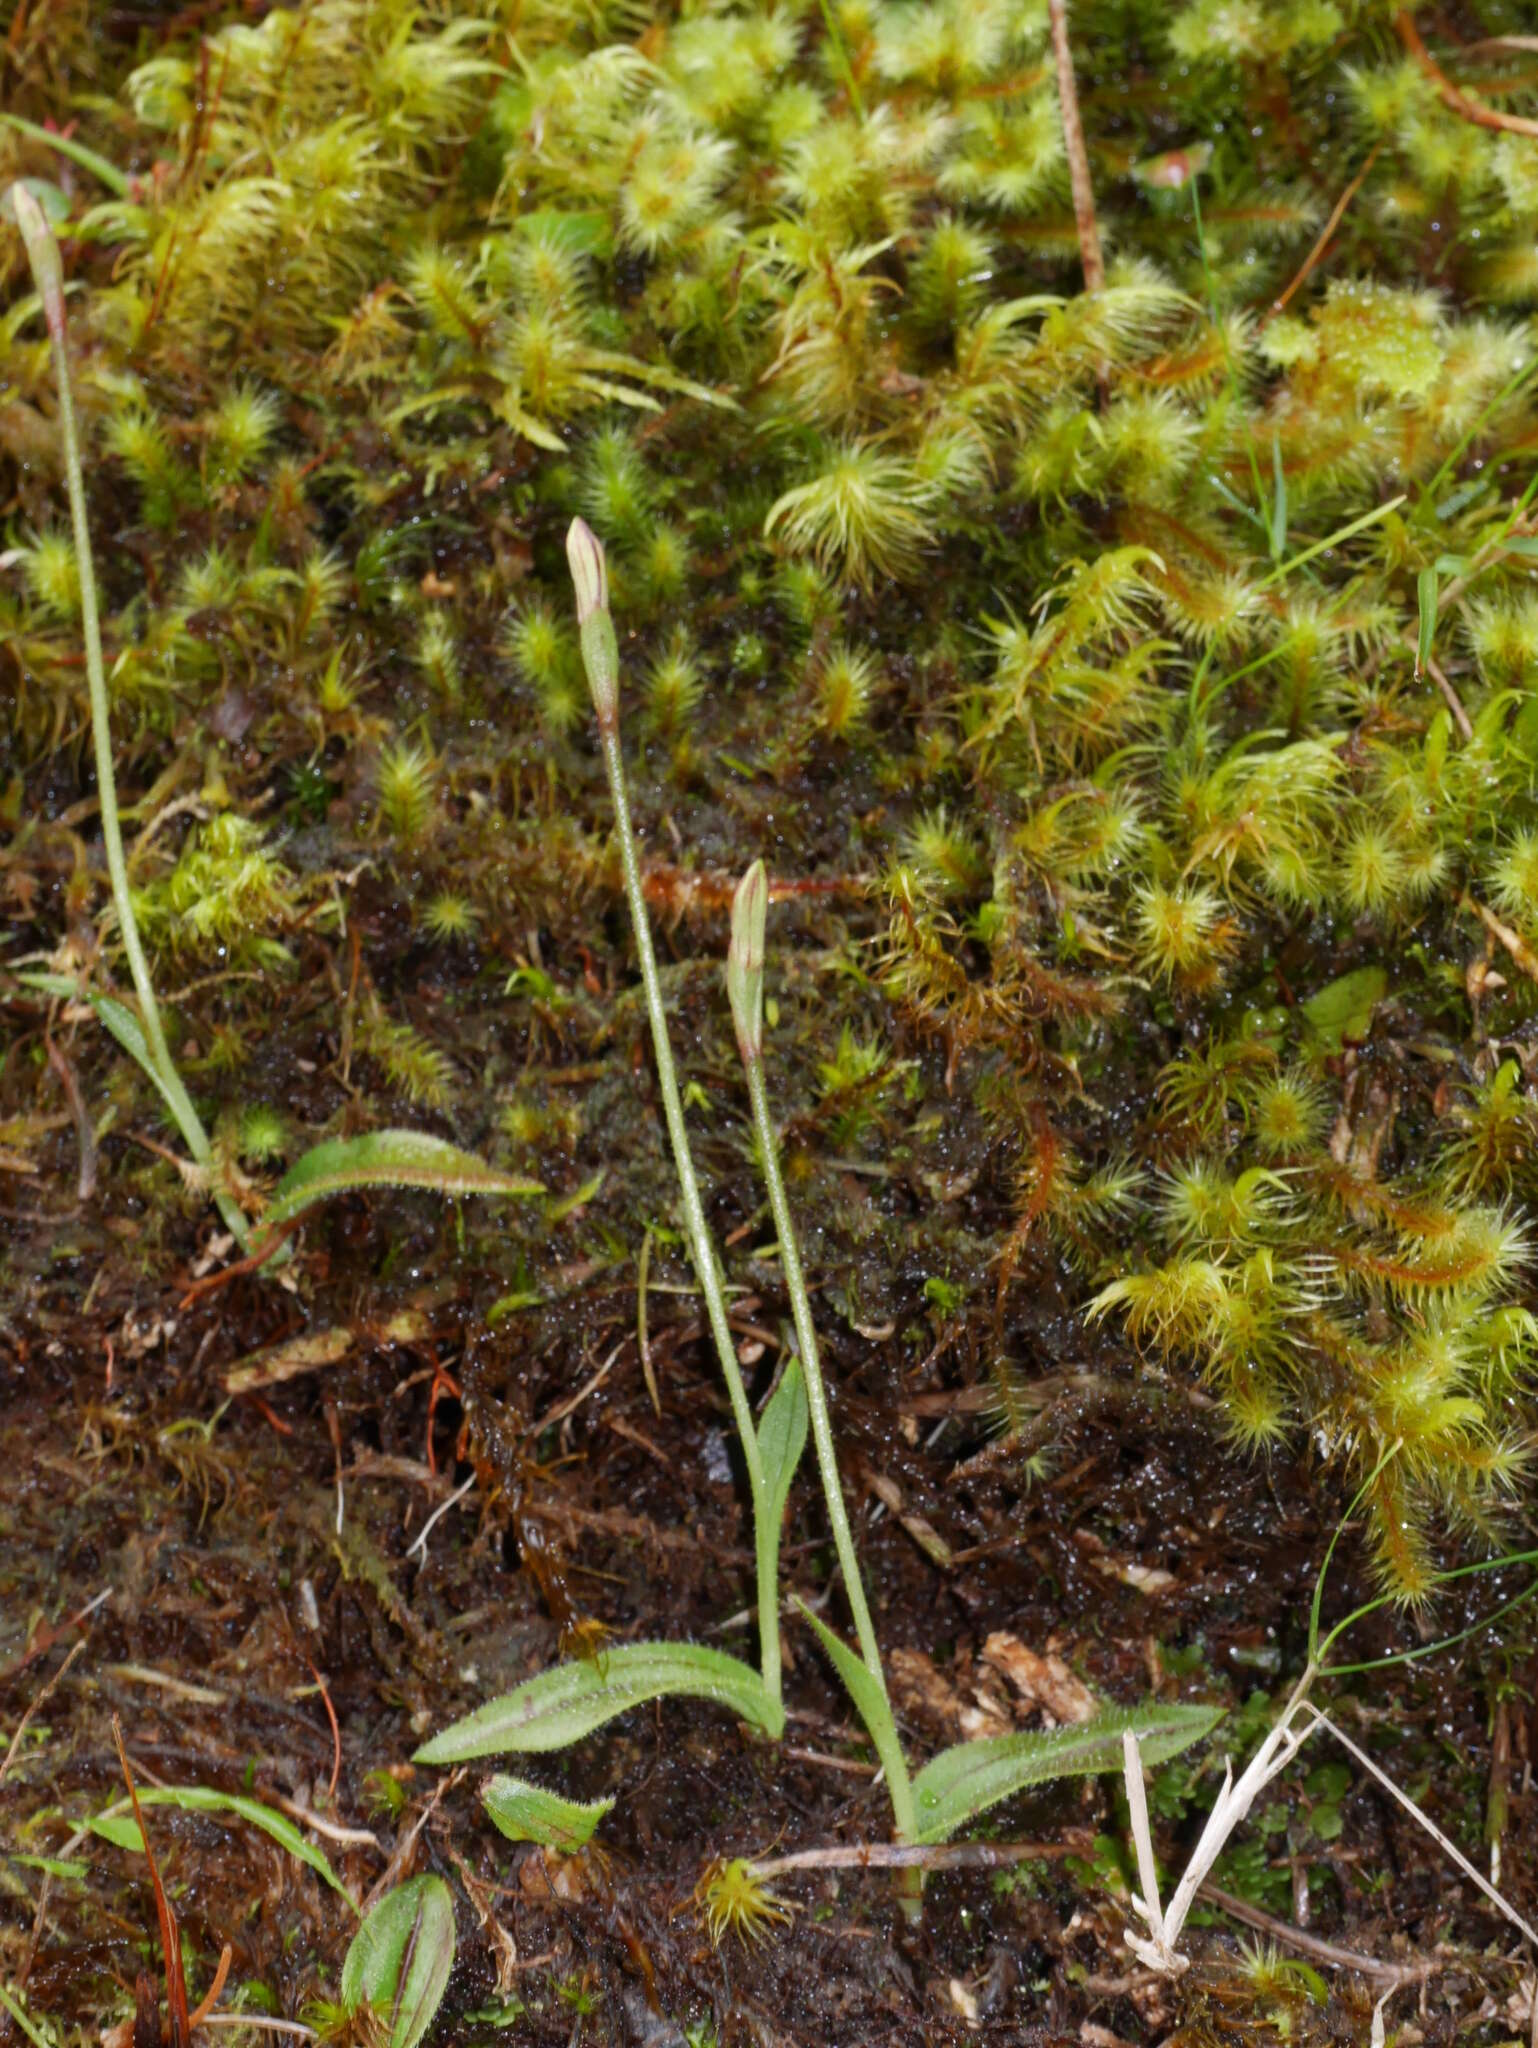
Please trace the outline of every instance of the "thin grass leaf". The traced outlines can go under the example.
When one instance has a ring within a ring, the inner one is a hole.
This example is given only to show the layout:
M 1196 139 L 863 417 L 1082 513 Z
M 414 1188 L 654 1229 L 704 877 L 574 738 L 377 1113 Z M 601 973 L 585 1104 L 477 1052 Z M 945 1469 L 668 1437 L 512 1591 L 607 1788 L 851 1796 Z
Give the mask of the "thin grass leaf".
M 140 1807 L 169 1806 L 188 1812 L 231 1814 L 256 1827 L 345 1898 L 349 1895 L 322 1852 L 307 1841 L 292 1821 L 261 1802 L 244 1795 L 234 1795 L 203 1787 L 150 1787 L 138 1791 Z M 117 1804 L 92 1817 L 86 1824 L 96 1836 L 135 1853 L 144 1853 L 144 1843 L 136 1821 Z

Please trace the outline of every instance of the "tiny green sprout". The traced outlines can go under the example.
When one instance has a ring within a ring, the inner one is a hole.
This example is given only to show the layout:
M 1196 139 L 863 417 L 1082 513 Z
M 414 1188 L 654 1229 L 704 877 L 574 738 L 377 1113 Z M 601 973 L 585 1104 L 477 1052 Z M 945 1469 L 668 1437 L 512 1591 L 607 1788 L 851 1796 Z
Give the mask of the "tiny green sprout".
M 1152 880 L 1135 889 L 1132 907 L 1133 924 L 1138 940 L 1138 963 L 1143 972 L 1164 983 L 1183 979 L 1214 957 L 1216 940 L 1225 910 L 1218 892 L 1203 884 L 1179 883 L 1171 887 Z
M 729 1933 L 744 1941 L 760 1942 L 772 1927 L 789 1925 L 792 1909 L 769 1886 L 749 1860 L 739 1857 L 714 1860 L 704 1872 L 694 1893 L 713 1943 L 718 1947 Z
M 426 615 L 419 629 L 414 650 L 414 660 L 435 693 L 449 704 L 457 703 L 462 691 L 462 678 L 459 651 L 451 623 L 443 612 L 435 610 Z
M 1301 1960 L 1285 1957 L 1273 1942 L 1257 1940 L 1239 1943 L 1240 1962 L 1244 1976 L 1257 1999 L 1285 2004 L 1304 1998 L 1317 2005 L 1328 2004 L 1329 1988 L 1317 1971 Z
M 903 839 L 903 854 L 919 882 L 933 895 L 948 898 L 973 894 L 987 883 L 988 871 L 986 857 L 969 825 L 957 818 L 943 804 L 921 814 L 908 829 Z
M 440 891 L 430 898 L 422 912 L 421 922 L 424 933 L 432 940 L 446 944 L 464 944 L 472 940 L 480 922 L 480 913 L 466 897 L 451 891 Z
M 683 633 L 675 633 L 651 668 L 646 685 L 648 718 L 653 728 L 665 737 L 687 726 L 704 695 L 705 682 L 697 657 Z
M 287 1149 L 289 1140 L 285 1120 L 277 1110 L 266 1104 L 248 1106 L 241 1114 L 237 1128 L 237 1141 L 240 1157 L 265 1166 L 282 1157 Z
M 434 820 L 437 773 L 437 765 L 429 749 L 420 743 L 401 740 L 386 746 L 380 753 L 376 774 L 376 789 L 381 820 L 386 830 L 397 841 L 408 843 L 425 838 Z
M 78 558 L 73 543 L 66 534 L 47 529 L 35 536 L 21 552 L 21 565 L 29 592 L 41 609 L 61 619 L 77 619 L 81 608 L 81 584 Z
M 1298 1156 L 1318 1143 L 1328 1114 L 1323 1089 L 1303 1068 L 1291 1068 L 1260 1083 L 1249 1109 L 1249 1128 L 1260 1151 L 1271 1160 Z
M 365 1802 L 371 1811 L 386 1818 L 397 1818 L 407 1805 L 407 1795 L 405 1787 L 395 1773 L 385 1768 L 376 1768 L 368 1772 L 363 1779 L 363 1790 Z
M 840 741 L 849 739 L 867 720 L 870 705 L 881 683 L 880 660 L 870 651 L 854 648 L 842 641 L 833 643 L 816 666 L 813 682 L 817 721 L 829 738 Z
M 239 482 L 260 465 L 272 442 L 281 417 L 281 404 L 275 395 L 241 383 L 222 394 L 206 425 L 207 462 L 211 479 L 225 483 Z
M 1496 906 L 1509 916 L 1530 921 L 1538 920 L 1538 829 L 1520 828 L 1502 845 L 1489 871 L 1489 892 Z
M 1538 1104 L 1521 1086 L 1521 1069 L 1515 1060 L 1504 1060 L 1493 1076 L 1477 1088 L 1454 1112 L 1459 1131 L 1442 1156 L 1450 1194 L 1462 1198 L 1493 1193 L 1508 1195 L 1519 1177 L 1528 1174 L 1538 1157 Z
M 655 603 L 677 597 L 683 588 L 689 572 L 690 553 L 687 535 L 676 524 L 663 520 L 650 525 L 642 543 L 636 565 L 637 573 L 646 595 Z
M 578 652 L 568 626 L 546 602 L 535 597 L 507 617 L 499 633 L 499 647 L 518 675 L 533 691 L 538 701 L 541 720 L 552 734 L 562 735 L 579 723 L 582 707 Z
M 618 542 L 633 543 L 640 541 L 649 528 L 654 496 L 644 460 L 630 435 L 617 427 L 600 431 L 587 446 L 579 474 L 579 501 L 591 523 Z

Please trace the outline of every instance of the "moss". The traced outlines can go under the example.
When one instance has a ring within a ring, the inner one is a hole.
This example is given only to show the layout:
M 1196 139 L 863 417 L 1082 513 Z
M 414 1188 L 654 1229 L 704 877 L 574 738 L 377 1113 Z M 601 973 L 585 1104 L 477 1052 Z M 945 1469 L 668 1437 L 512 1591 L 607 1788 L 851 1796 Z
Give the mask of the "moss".
M 1026 1274 L 1215 1389 L 1231 1431 L 1251 1447 L 1304 1435 L 1365 1471 L 1396 1435 L 1416 1447 L 1374 1512 L 1384 1570 L 1407 1593 L 1449 1523 L 1498 1509 L 1530 1421 L 1516 1375 L 1496 1398 L 1485 1344 L 1431 1343 L 1529 1298 L 1516 1215 L 1536 1189 L 1529 1064 L 1514 1056 L 1538 1004 L 1538 614 L 1530 514 L 1534 181 L 1525 141 L 1466 120 L 1359 6 L 1083 5 L 1073 23 L 1108 283 L 1082 294 L 1044 9 L 881 0 L 812 11 L 523 8 L 514 47 L 478 19 L 322 0 L 91 51 L 78 108 L 29 42 L 19 91 L 132 173 L 122 194 L 62 186 L 120 744 L 143 822 L 134 875 L 154 941 L 205 972 L 262 967 L 271 983 L 192 999 L 190 1025 L 207 1044 L 259 1042 L 289 962 L 313 967 L 336 1043 L 368 1054 L 363 1081 L 463 1112 L 475 1005 L 404 1023 L 419 973 L 498 1005 L 508 968 L 544 979 L 507 1007 L 520 1061 L 601 1060 L 628 1028 L 610 859 L 557 537 L 579 509 L 611 542 L 651 885 L 682 953 L 715 940 L 723 874 L 769 854 L 820 1000 L 788 1008 L 801 1167 L 831 1262 L 859 1263 L 869 1236 L 818 1164 L 855 1138 L 948 1185 L 938 1129 L 957 1106 L 976 1122 L 982 1229 L 1006 1266 L 1004 1339 Z M 1 333 L 0 455 L 17 509 L 0 615 L 29 810 L 76 775 L 78 582 L 51 467 L 47 364 L 21 307 Z M 591 1174 L 603 1125 L 491 1080 L 476 1116 Z M 29 945 L 54 952 L 100 899 L 83 849 L 67 903 L 33 889 Z M 612 1228 L 650 1219 L 635 1118 L 616 1126 Z M 54 177 L 47 146 L 6 129 L 6 169 Z M 1326 213 L 1362 172 L 1317 269 L 1303 267 Z M 1494 92 L 1524 90 L 1515 57 L 1492 53 Z

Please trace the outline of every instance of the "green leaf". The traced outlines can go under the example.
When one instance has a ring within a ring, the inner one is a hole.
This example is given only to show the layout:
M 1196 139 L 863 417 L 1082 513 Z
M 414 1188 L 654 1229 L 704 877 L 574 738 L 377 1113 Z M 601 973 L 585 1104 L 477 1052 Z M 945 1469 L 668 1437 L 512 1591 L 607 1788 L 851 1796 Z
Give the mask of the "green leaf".
M 415 1752 L 415 1762 L 442 1765 L 510 1752 L 539 1753 L 567 1748 L 613 1718 L 648 1700 L 673 1695 L 698 1697 L 720 1704 L 777 1739 L 784 1729 L 784 1709 L 771 1700 L 757 1672 L 728 1654 L 688 1643 L 640 1643 L 620 1646 L 594 1659 L 565 1663 L 541 1674 L 463 1718 Z
M 415 2048 L 436 2016 L 452 1968 L 455 1951 L 455 1920 L 452 1896 L 446 1883 L 438 1876 L 424 1875 L 394 1888 L 372 1909 L 352 1942 L 344 1962 L 341 1980 L 342 2006 L 352 2015 L 366 2003 L 389 2020 L 388 2048 Z
M 804 1449 L 809 1427 L 808 1406 L 800 1361 L 792 1358 L 760 1418 L 757 1433 L 761 1462 L 768 1494 L 767 1509 L 773 1528 L 778 1529 L 794 1474 Z
M 114 998 L 90 991 L 83 992 L 74 977 L 40 972 L 28 972 L 15 977 L 23 984 L 64 999 L 88 1002 L 101 1024 L 139 1066 L 153 1084 L 170 1112 L 174 1123 L 180 1128 L 180 1111 L 166 1090 L 152 1060 L 147 1040 L 137 1016 L 125 1004 Z
M 1430 661 L 1437 618 L 1438 576 L 1435 566 L 1420 570 L 1417 581 L 1419 623 L 1416 662 L 1416 677 L 1424 673 Z
M 1328 1050 L 1339 1050 L 1344 1038 L 1363 1039 L 1370 1028 L 1372 1011 L 1388 990 L 1388 974 L 1382 966 L 1369 966 L 1352 971 L 1328 983 L 1302 1005 L 1303 1015 Z
M 611 216 L 607 210 L 570 210 L 543 207 L 518 216 L 514 225 L 520 234 L 548 242 L 577 255 L 589 255 L 606 262 L 612 252 L 613 236 Z
M 206 1787 L 152 1787 L 139 1790 L 140 1807 L 171 1806 L 183 1811 L 230 1813 L 253 1825 L 313 1871 L 345 1898 L 347 1893 L 324 1855 L 307 1841 L 291 1820 L 259 1801 L 243 1795 L 231 1795 Z M 87 1821 L 93 1833 L 118 1846 L 142 1854 L 144 1845 L 137 1825 L 130 1814 L 110 1808 Z
M 1063 1777 L 1119 1772 L 1123 1767 L 1122 1735 L 1129 1729 L 1138 1736 L 1145 1765 L 1156 1767 L 1206 1735 L 1222 1716 L 1222 1708 L 1150 1702 L 1130 1710 L 1107 1710 L 1088 1722 L 1045 1731 L 1019 1733 L 957 1745 L 940 1753 L 917 1775 L 914 1785 L 920 1843 L 941 1843 L 993 1805 L 1019 1791 Z
M 73 1882 L 83 1882 L 90 1874 L 90 1865 L 74 1859 L 62 1859 L 36 1855 L 15 1853 L 9 1856 L 9 1860 L 21 1866 L 36 1869 L 61 1880 Z
M 310 1206 L 333 1195 L 371 1186 L 418 1187 L 448 1196 L 483 1195 L 531 1196 L 544 1192 L 540 1184 L 500 1172 L 473 1155 L 427 1133 L 401 1129 L 388 1129 L 320 1143 L 304 1154 L 280 1181 L 261 1220 L 264 1232 L 281 1225 Z
M 872 1674 L 855 1652 L 851 1650 L 800 1600 L 795 1603 L 805 1619 L 811 1624 L 849 1694 L 867 1730 L 890 1784 L 901 1784 L 907 1773 L 895 1720 L 882 1682 Z
M 530 1841 L 568 1853 L 584 1846 L 615 1802 L 611 1797 L 588 1802 L 572 1801 L 511 1775 L 499 1774 L 487 1781 L 481 1796 L 489 1816 L 500 1832 L 513 1841 Z

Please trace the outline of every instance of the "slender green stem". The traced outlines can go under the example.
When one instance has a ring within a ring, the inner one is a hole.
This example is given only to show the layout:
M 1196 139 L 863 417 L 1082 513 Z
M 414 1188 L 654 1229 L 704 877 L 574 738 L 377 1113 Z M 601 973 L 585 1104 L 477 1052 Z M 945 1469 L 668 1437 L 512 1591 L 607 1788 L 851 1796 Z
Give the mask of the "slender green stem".
M 744 1050 L 744 1063 L 765 1183 L 780 1246 L 781 1260 L 799 1347 L 810 1422 L 833 1536 L 862 1659 L 891 1713 L 882 1663 L 855 1550 L 843 1493 L 816 1336 L 793 1222 L 779 1164 L 777 1138 L 771 1118 L 761 1057 Z M 896 1764 L 888 1764 L 888 1785 L 897 1836 L 910 1841 L 916 1832 L 916 1811 L 911 1782 L 898 1745 L 891 1745 Z
M 124 951 L 139 1004 L 141 1025 L 161 1089 L 196 1164 L 213 1175 L 213 1148 L 170 1053 L 134 913 L 117 803 L 108 688 L 105 674 L 83 473 L 68 364 L 62 290 L 40 268 L 32 243 L 43 220 L 29 218 L 19 198 L 17 202 L 39 286 L 54 356 L 67 487 L 79 575 L 81 622 L 90 698 L 99 808 L 105 853 Z M 215 1187 L 212 1192 L 223 1220 L 243 1249 L 249 1240 L 250 1223 L 232 1195 Z M 29 194 L 22 195 L 28 207 L 36 208 Z
M 724 1294 L 693 1165 L 678 1088 L 632 826 L 617 720 L 599 715 L 601 749 L 615 816 L 626 892 L 641 970 L 663 1107 L 680 1186 L 690 1252 L 701 1287 L 746 1466 L 754 1515 L 760 1648 L 764 1685 L 776 1702 L 781 1696 L 777 1558 L 777 1532 L 765 1526 L 769 1508 L 756 1430 L 729 1327 Z
M 837 67 L 843 78 L 857 120 L 863 123 L 865 116 L 862 98 L 844 42 L 842 34 L 828 0 L 820 0 L 821 11 L 826 31 L 833 49 Z

